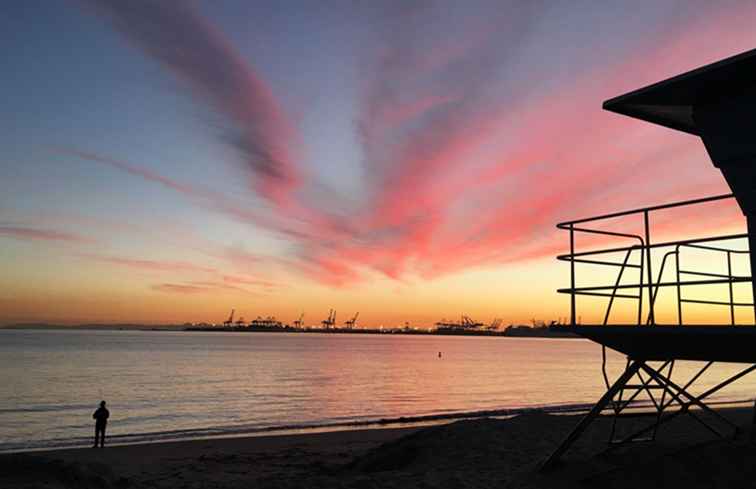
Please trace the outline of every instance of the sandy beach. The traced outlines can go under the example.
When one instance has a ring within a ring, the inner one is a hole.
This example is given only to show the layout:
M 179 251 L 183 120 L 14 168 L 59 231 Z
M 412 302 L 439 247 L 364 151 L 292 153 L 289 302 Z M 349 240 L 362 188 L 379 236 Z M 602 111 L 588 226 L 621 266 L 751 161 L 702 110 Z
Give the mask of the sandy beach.
M 560 464 L 546 474 L 538 472 L 539 464 L 579 420 L 575 415 L 528 414 L 508 419 L 477 419 L 424 428 L 376 429 L 274 436 L 217 439 L 107 447 L 103 449 L 75 449 L 0 455 L 0 487 L 29 488 L 202 488 L 295 487 L 393 488 L 397 487 L 462 488 L 471 487 L 544 488 L 600 487 L 604 488 L 659 487 L 709 488 L 714 487 L 756 487 L 756 444 L 750 440 L 751 408 L 730 408 L 719 411 L 745 429 L 738 435 L 721 441 L 688 414 L 662 426 L 656 442 L 635 444 L 609 449 L 606 443 L 611 420 L 600 418 Z M 649 417 L 622 419 L 619 428 L 622 432 L 649 422 Z

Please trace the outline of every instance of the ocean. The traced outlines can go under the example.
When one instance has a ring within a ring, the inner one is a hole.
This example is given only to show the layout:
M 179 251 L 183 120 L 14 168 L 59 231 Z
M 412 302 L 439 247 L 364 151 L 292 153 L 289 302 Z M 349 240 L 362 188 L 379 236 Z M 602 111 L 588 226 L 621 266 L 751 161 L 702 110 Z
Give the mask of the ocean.
M 106 400 L 111 415 L 108 427 L 109 443 L 128 443 L 219 436 L 427 423 L 481 414 L 506 415 L 533 409 L 567 411 L 584 409 L 604 392 L 600 347 L 586 340 L 489 337 L 149 331 L 17 330 L 0 330 L 0 451 L 91 445 L 94 428 L 92 414 L 101 400 Z M 714 397 L 727 402 L 752 399 L 756 390 L 756 374 L 733 384 Z M 717 364 L 703 376 L 700 391 L 715 384 L 722 375 L 741 370 L 741 365 Z M 674 376 L 683 384 L 701 364 L 677 362 Z M 614 377 L 625 366 L 624 358 L 610 351 L 609 366 Z

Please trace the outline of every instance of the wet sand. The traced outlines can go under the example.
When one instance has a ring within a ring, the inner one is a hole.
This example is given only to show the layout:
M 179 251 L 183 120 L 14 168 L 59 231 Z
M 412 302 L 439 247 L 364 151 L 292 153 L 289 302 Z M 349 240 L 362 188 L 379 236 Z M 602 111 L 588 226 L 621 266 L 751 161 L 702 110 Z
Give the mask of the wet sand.
M 0 455 L 0 487 L 99 488 L 388 488 L 411 487 L 444 488 L 566 488 L 589 487 L 604 488 L 709 487 L 756 487 L 756 444 L 749 439 L 753 411 L 747 407 L 719 411 L 745 429 L 738 436 L 720 440 L 688 414 L 662 426 L 655 442 L 608 449 L 607 441 L 611 420 L 600 418 L 566 457 L 564 461 L 545 474 L 536 469 L 578 421 L 579 416 L 532 413 L 511 418 L 466 420 L 427 428 L 376 429 L 275 436 L 231 438 L 41 452 Z M 647 416 L 623 420 L 617 427 L 622 434 L 651 421 Z M 715 423 L 716 428 L 728 433 L 727 426 L 696 410 L 696 414 Z

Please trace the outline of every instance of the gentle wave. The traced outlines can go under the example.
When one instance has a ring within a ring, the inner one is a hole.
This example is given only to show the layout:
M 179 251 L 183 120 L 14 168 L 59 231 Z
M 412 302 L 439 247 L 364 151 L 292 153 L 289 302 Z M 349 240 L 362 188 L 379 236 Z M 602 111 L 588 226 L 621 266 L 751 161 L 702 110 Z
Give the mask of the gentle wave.
M 73 411 L 80 410 L 87 410 L 91 409 L 91 403 L 87 404 L 80 404 L 58 405 L 54 404 L 50 405 L 45 405 L 29 406 L 17 408 L 0 408 L 0 414 L 20 414 L 24 413 L 47 412 Z

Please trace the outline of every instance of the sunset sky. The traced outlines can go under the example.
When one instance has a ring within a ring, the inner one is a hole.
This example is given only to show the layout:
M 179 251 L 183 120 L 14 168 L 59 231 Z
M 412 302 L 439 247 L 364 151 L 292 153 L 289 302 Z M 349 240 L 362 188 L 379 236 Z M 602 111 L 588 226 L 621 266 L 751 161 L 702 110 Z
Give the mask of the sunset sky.
M 0 323 L 44 321 L 65 323 L 222 321 L 233 307 L 244 317 L 275 315 L 288 323 L 304 312 L 306 324 L 318 323 L 335 307 L 339 324 L 359 310 L 362 326 L 431 323 L 465 314 L 487 323 L 499 316 L 507 323 L 568 316 L 568 301 L 554 290 L 568 285 L 567 271 L 553 256 L 566 251 L 567 238 L 553 226 L 560 220 L 730 191 L 698 138 L 600 110 L 602 100 L 755 47 L 754 2 L 668 1 L 626 2 L 530 2 L 212 1 L 188 3 L 153 0 L 7 1 L 0 4 L 0 99 Z M 721 227 L 741 225 L 734 220 L 718 220 Z

